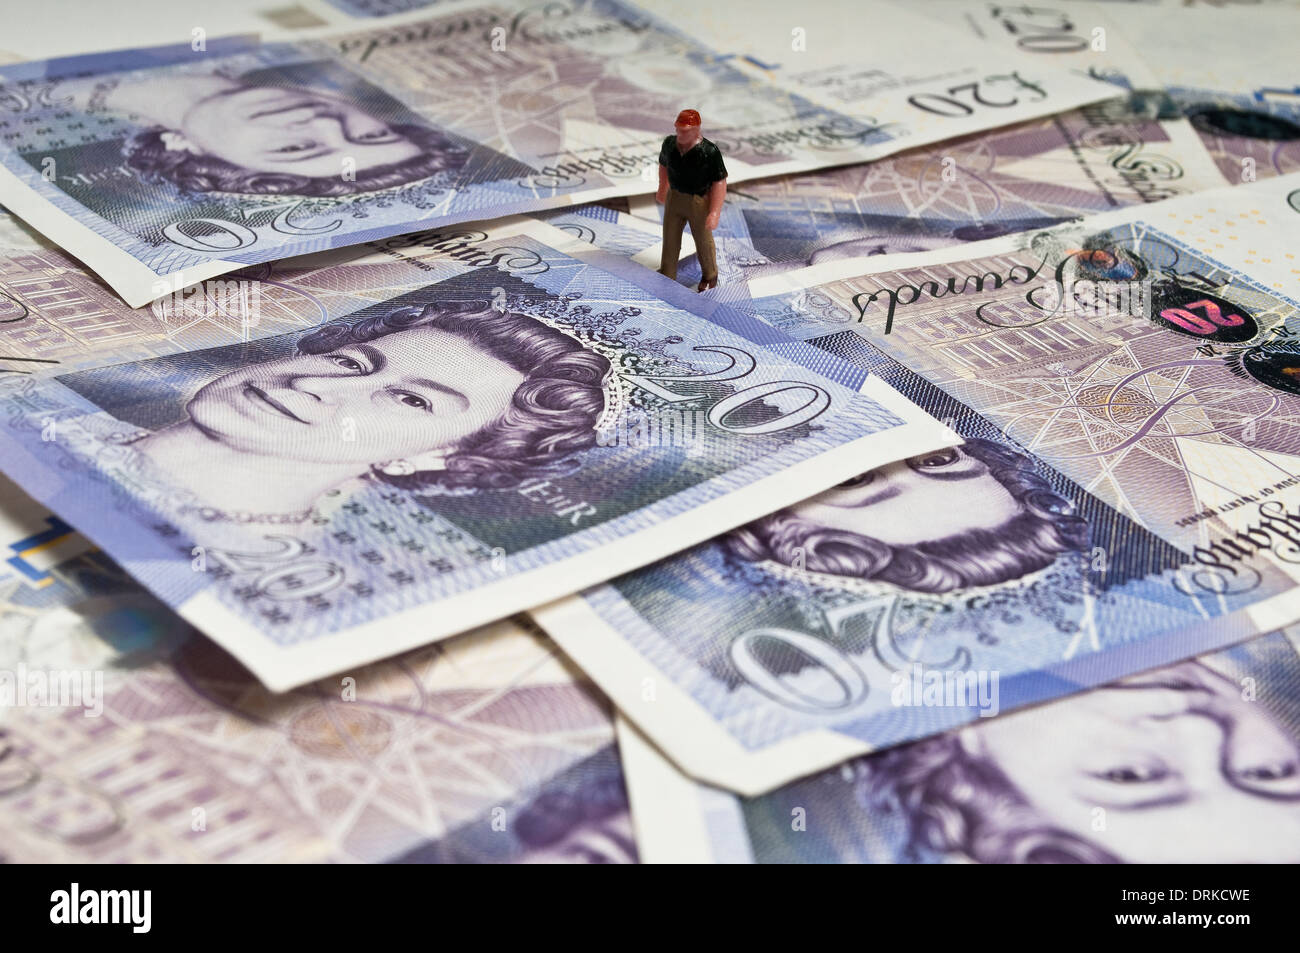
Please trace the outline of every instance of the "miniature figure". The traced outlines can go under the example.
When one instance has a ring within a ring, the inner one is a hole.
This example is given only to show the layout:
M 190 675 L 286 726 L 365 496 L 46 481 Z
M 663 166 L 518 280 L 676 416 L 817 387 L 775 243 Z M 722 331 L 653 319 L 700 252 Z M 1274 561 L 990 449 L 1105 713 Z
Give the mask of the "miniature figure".
M 692 109 L 684 109 L 677 115 L 674 136 L 666 136 L 659 156 L 659 181 L 656 200 L 665 204 L 663 220 L 663 246 L 660 273 L 675 280 L 683 229 L 689 221 L 701 269 L 701 278 L 696 292 L 716 287 L 718 275 L 715 247 L 712 232 L 718 225 L 726 191 L 727 172 L 721 152 L 713 142 L 703 137 L 700 113 Z

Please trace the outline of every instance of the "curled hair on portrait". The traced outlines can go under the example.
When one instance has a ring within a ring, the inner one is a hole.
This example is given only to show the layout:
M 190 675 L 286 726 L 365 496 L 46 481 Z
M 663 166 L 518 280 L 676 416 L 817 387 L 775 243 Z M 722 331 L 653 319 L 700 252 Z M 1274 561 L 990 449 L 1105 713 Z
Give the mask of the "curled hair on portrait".
M 1086 521 L 1075 515 L 1072 502 L 1054 491 L 1035 470 L 1031 458 L 999 443 L 970 437 L 959 450 L 987 465 L 990 473 L 1020 505 L 1022 512 L 997 529 L 968 529 L 946 538 L 905 545 L 891 545 L 864 534 L 826 528 L 787 509 L 756 520 L 722 537 L 728 552 L 750 562 L 768 560 L 794 566 L 801 557 L 803 566 L 809 571 L 890 583 L 913 591 L 938 594 L 959 589 L 992 585 L 1019 578 L 1051 565 L 1063 552 L 1087 550 L 1090 535 Z
M 468 154 L 466 149 L 452 142 L 438 130 L 415 124 L 394 124 L 389 127 L 420 147 L 420 154 L 407 160 L 356 172 L 352 182 L 345 179 L 340 168 L 338 176 L 307 176 L 284 172 L 251 170 L 212 155 L 168 148 L 167 136 L 175 132 L 162 126 L 154 126 L 130 135 L 125 144 L 125 163 L 146 181 L 171 183 L 186 193 L 283 194 L 310 197 L 333 197 L 375 192 L 424 180 L 441 172 L 463 168 Z
M 583 825 L 597 823 L 628 810 L 627 795 L 620 776 L 603 773 L 598 776 L 585 778 L 576 786 L 559 790 L 545 791 L 528 804 L 514 821 L 513 830 L 520 842 L 530 849 L 537 850 L 559 843 Z
M 914 848 L 946 854 L 960 854 L 979 863 L 1120 863 L 1119 859 L 1095 843 L 1053 825 L 1038 813 L 994 761 L 968 753 L 956 731 L 896 747 L 862 760 L 859 793 L 862 808 L 875 816 L 900 815 L 905 824 L 908 843 Z
M 513 394 L 509 408 L 494 421 L 461 440 L 447 457 L 446 468 L 396 475 L 372 469 L 372 477 L 403 489 L 416 491 L 440 488 L 507 489 L 531 477 L 554 474 L 573 453 L 596 446 L 596 424 L 605 408 L 604 381 L 612 369 L 608 359 L 534 317 L 520 313 L 495 311 L 486 300 L 403 308 L 351 324 L 328 325 L 305 336 L 298 343 L 299 353 L 320 354 L 414 328 L 430 328 L 454 334 L 525 376 Z

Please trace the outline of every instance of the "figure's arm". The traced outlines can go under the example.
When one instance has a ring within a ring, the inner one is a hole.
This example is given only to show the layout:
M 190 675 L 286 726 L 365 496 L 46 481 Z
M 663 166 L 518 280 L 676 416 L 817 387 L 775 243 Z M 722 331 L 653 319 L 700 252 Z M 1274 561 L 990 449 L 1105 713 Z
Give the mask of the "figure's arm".
M 665 203 L 669 184 L 667 171 L 665 165 L 659 165 L 658 188 L 656 195 L 656 201 L 661 204 Z
M 719 223 L 721 211 L 724 203 L 726 192 L 726 177 L 712 183 L 709 192 L 709 211 L 706 221 L 706 226 L 710 231 L 716 229 Z

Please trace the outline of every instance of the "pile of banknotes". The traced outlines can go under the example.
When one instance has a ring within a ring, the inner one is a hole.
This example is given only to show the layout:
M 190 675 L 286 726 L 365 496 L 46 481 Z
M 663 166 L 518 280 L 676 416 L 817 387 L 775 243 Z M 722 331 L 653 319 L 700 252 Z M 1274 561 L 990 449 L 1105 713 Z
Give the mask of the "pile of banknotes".
M 1300 91 L 1290 50 L 1300 6 L 1255 4 L 790 0 L 306 0 L 267 11 L 244 0 L 178 34 L 179 8 L 114 45 L 88 27 L 0 39 L 0 684 L 0 860 L 20 862 L 1293 862 L 1300 859 L 1300 627 L 1300 487 Z M 715 239 L 720 283 L 706 292 L 689 231 L 677 279 L 662 275 L 658 153 L 681 108 L 697 109 L 730 174 Z

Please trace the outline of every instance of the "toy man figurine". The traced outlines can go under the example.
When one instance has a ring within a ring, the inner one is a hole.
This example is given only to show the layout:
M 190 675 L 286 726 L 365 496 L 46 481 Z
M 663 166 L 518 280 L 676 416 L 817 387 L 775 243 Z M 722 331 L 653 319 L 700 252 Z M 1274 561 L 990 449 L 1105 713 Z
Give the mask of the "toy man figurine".
M 696 291 L 716 287 L 718 274 L 712 230 L 717 227 L 726 193 L 727 171 L 718 147 L 702 135 L 700 114 L 692 109 L 684 109 L 677 116 L 674 136 L 665 137 L 659 157 L 659 182 L 656 200 L 665 204 L 663 223 L 663 246 L 660 273 L 675 280 L 684 225 L 689 222 L 703 275 Z

